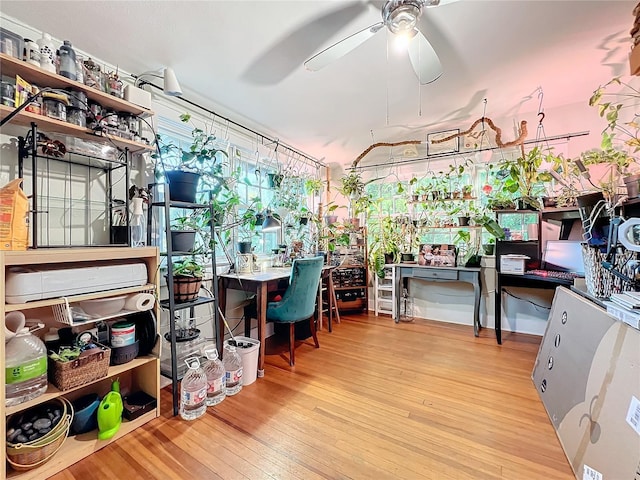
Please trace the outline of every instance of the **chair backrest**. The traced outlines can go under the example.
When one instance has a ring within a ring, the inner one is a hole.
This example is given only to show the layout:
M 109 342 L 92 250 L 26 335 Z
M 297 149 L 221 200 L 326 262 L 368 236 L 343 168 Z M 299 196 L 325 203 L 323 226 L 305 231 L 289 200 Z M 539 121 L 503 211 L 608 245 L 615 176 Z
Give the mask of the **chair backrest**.
M 267 313 L 268 319 L 272 320 L 288 322 L 294 322 L 310 318 L 313 314 L 315 310 L 315 304 L 318 294 L 318 288 L 321 276 L 324 261 L 322 257 L 311 257 L 313 258 L 294 259 L 292 266 L 292 270 L 289 285 L 281 300 L 276 303 L 270 303 Z

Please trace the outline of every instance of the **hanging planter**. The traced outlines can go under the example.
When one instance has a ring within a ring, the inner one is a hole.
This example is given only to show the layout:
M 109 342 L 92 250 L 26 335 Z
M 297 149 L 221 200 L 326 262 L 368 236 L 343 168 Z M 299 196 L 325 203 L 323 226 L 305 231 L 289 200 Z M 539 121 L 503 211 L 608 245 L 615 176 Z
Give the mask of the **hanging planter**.
M 284 177 L 282 174 L 272 173 L 268 173 L 267 176 L 267 183 L 269 188 L 280 188 L 281 185 Z

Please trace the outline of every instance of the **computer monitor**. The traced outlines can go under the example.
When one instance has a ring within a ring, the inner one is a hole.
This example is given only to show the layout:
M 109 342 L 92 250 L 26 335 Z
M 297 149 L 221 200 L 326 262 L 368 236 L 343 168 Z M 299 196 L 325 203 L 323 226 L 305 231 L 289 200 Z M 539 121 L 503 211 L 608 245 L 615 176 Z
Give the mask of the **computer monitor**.
M 574 273 L 583 276 L 585 270 L 581 242 L 579 241 L 557 240 L 548 240 L 543 251 L 543 270 L 564 271 Z

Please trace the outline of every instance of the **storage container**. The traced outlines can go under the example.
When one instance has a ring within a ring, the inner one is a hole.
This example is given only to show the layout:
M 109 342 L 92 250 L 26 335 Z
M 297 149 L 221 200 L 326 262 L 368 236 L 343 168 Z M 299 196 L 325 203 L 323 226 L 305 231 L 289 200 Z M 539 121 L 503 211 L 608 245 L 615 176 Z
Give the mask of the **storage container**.
M 14 57 L 20 60 L 23 58 L 24 41 L 22 37 L 4 28 L 0 27 L 0 52 L 1 52 Z
M 107 376 L 109 367 L 111 350 L 107 347 L 97 343 L 97 347 L 83 352 L 80 355 L 76 360 L 65 362 L 50 360 L 49 369 L 49 380 L 59 389 L 63 391 L 71 389 L 94 381 Z

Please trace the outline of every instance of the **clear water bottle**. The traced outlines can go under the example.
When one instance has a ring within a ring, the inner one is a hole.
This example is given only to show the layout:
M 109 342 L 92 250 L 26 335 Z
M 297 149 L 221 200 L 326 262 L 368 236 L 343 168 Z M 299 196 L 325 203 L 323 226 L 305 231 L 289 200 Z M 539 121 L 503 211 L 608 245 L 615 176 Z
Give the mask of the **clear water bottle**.
M 191 357 L 185 360 L 188 370 L 182 380 L 181 384 L 180 405 L 179 412 L 181 417 L 186 420 L 193 420 L 198 418 L 206 413 L 206 402 L 208 385 L 206 375 L 201 367 L 197 357 Z
M 146 240 L 146 221 L 143 208 L 144 198 L 132 198 L 132 213 L 130 222 L 132 247 L 140 247 L 145 246 Z
M 5 350 L 6 394 L 5 406 L 17 405 L 37 397 L 45 393 L 48 387 L 47 372 L 47 353 L 45 345 L 38 337 L 30 333 L 28 328 L 21 328 L 8 343 Z
M 208 406 L 214 406 L 222 402 L 226 396 L 226 371 L 224 366 L 218 357 L 218 352 L 216 348 L 211 347 L 204 349 L 204 353 L 207 359 L 207 360 L 203 365 L 203 369 L 206 375 L 208 386 L 206 404 Z
M 237 352 L 235 346 L 229 345 L 225 347 L 223 359 L 226 375 L 226 395 L 229 396 L 237 394 L 242 388 L 242 384 L 243 366 L 241 357 Z

